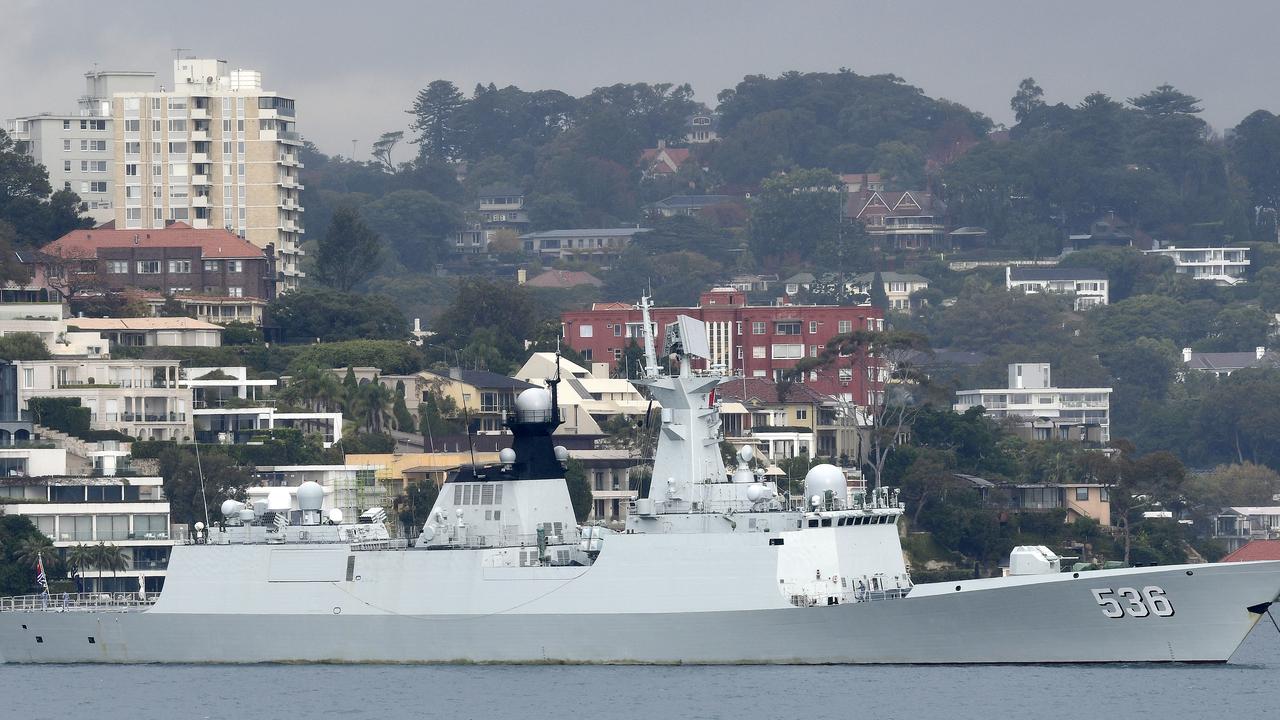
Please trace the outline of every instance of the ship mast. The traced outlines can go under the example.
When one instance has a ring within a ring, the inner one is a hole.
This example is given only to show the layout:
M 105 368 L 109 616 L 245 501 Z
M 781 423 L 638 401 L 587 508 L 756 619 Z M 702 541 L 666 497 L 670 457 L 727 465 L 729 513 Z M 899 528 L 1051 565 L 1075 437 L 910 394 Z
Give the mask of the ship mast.
M 644 378 L 655 378 L 659 376 L 650 317 L 651 298 L 645 294 L 640 301 L 640 308 L 642 312 L 642 320 L 643 324 L 642 333 L 645 359 Z

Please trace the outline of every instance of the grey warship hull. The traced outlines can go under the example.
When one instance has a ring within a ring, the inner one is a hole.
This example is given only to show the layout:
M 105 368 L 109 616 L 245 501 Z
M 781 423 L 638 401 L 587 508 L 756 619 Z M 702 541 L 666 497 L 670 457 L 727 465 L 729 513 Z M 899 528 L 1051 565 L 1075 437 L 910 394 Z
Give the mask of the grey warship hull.
M 471 588 L 433 586 L 428 577 L 409 572 L 392 592 L 372 588 L 364 577 L 406 568 L 420 552 L 384 553 L 396 568 L 361 558 L 361 580 L 264 582 L 256 593 L 247 583 L 237 591 L 216 593 L 207 603 L 183 603 L 185 593 L 207 593 L 215 589 L 199 581 L 184 588 L 181 574 L 175 579 L 176 603 L 165 597 L 150 609 L 123 611 L 30 610 L 0 613 L 0 653 L 6 663 L 531 663 L 764 664 L 1226 662 L 1280 591 L 1280 563 L 1244 563 L 1133 569 L 918 585 L 906 597 L 800 608 L 781 602 L 752 609 L 750 596 L 727 602 L 738 609 L 708 610 L 727 598 L 706 597 L 705 590 L 728 579 L 711 572 L 710 583 L 691 577 L 687 584 L 655 588 L 648 597 L 613 592 L 607 566 L 540 580 L 480 576 Z M 1158 587 L 1168 600 L 1170 614 L 1110 617 L 1113 607 L 1099 602 L 1095 591 Z M 242 563 L 249 548 L 231 548 L 230 559 Z

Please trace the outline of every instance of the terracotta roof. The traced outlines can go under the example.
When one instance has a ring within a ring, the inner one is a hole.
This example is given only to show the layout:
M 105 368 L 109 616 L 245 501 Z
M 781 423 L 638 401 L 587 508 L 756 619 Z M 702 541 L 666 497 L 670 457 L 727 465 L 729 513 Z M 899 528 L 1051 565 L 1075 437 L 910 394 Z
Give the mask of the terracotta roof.
M 745 403 L 756 400 L 763 405 L 779 404 L 778 385 L 769 378 L 735 378 L 717 387 L 716 394 L 724 400 Z M 787 393 L 785 403 L 814 403 L 821 404 L 832 399 L 802 383 L 792 383 Z
M 115 331 L 132 330 L 138 331 L 155 330 L 223 330 L 222 326 L 186 317 L 140 317 L 136 318 L 73 318 L 67 320 L 68 325 L 87 331 Z
M 1222 558 L 1222 562 L 1238 562 L 1272 560 L 1280 560 L 1280 540 L 1254 540 L 1241 547 L 1234 552 Z
M 691 151 L 687 148 L 679 148 L 666 147 L 662 148 L 647 148 L 642 152 L 641 161 L 649 166 L 649 170 L 658 174 L 673 173 L 689 159 Z M 666 160 L 661 157 L 665 152 Z
M 264 251 L 246 240 L 224 229 L 198 230 L 179 222 L 162 229 L 121 229 L 99 228 L 74 230 L 43 247 L 42 252 L 63 257 L 96 257 L 98 249 L 105 248 L 137 247 L 154 248 L 177 247 L 199 247 L 203 258 L 257 258 L 263 256 Z
M 583 285 L 602 286 L 603 282 L 588 272 L 559 270 L 552 269 L 542 273 L 528 280 L 526 284 L 531 287 L 550 288 L 568 288 Z

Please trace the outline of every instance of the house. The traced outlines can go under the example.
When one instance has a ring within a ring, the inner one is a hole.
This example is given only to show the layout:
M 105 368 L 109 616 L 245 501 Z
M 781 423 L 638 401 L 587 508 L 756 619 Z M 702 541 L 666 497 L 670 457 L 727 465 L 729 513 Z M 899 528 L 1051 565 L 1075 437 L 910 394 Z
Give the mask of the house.
M 786 295 L 793 296 L 798 294 L 803 291 L 809 291 L 817 279 L 812 273 L 804 272 L 799 272 L 787 278 L 783 281 Z
M 701 294 L 697 307 L 656 307 L 651 310 L 654 337 L 660 339 L 666 326 L 684 314 L 706 322 L 711 354 L 710 364 L 731 373 L 739 372 L 750 378 L 784 379 L 801 358 L 816 357 L 833 337 L 859 330 L 883 330 L 883 312 L 869 306 L 803 305 L 749 305 L 746 292 L 731 288 L 715 288 Z M 589 309 L 562 313 L 562 338 L 589 361 L 619 362 L 629 344 L 642 342 L 643 320 L 639 307 L 628 303 L 596 303 Z M 803 375 L 796 380 L 826 395 L 836 395 L 854 402 L 865 403 L 870 389 L 865 370 L 854 370 L 859 358 L 837 358 L 828 368 Z
M 1188 348 L 1182 348 L 1182 361 L 1188 371 L 1209 373 L 1217 377 L 1229 376 L 1235 371 L 1248 368 L 1271 368 L 1280 367 L 1280 354 L 1270 350 L 1262 345 L 1249 352 L 1232 352 L 1220 353 L 1198 352 Z
M 193 432 L 190 414 L 191 390 L 180 385 L 180 362 L 175 360 L 113 359 L 74 358 L 16 362 L 19 405 L 25 410 L 31 398 L 40 397 L 74 398 L 90 411 L 90 428 L 97 430 L 118 430 L 135 438 L 155 440 L 189 440 Z
M 1222 558 L 1219 562 L 1240 562 L 1263 561 L 1273 561 L 1280 560 L 1280 540 L 1253 540 Z
M 393 498 L 405 495 L 410 484 L 428 482 L 441 486 L 449 474 L 466 465 L 470 465 L 474 462 L 481 465 L 491 465 L 499 462 L 498 451 L 477 451 L 472 454 L 464 447 L 462 452 L 383 453 L 373 454 L 347 454 L 344 459 L 350 465 L 376 467 L 375 479 L 384 489 L 387 496 Z
M 710 113 L 701 113 L 694 115 L 687 119 L 686 126 L 685 142 L 691 144 L 703 144 L 713 142 L 718 139 L 719 118 L 718 114 Z
M 184 367 L 178 384 L 192 391 L 192 416 L 194 437 L 197 442 L 216 444 L 243 444 L 256 441 L 264 434 L 278 428 L 296 428 L 307 434 L 318 434 L 323 447 L 328 448 L 340 440 L 343 430 L 343 416 L 341 412 L 306 411 L 300 412 L 279 412 L 270 399 L 270 394 L 280 382 L 273 378 L 250 379 L 246 367 Z
M 754 292 L 768 292 L 771 286 L 776 285 L 779 279 L 777 274 L 740 274 L 732 277 L 725 285 L 734 289 L 749 293 Z
M 845 191 L 849 194 L 859 194 L 865 191 L 882 192 L 887 189 L 880 173 L 848 173 L 839 175 Z
M 1181 248 L 1171 245 L 1166 247 L 1145 250 L 1143 254 L 1167 257 L 1173 259 L 1176 273 L 1188 275 L 1197 280 L 1208 281 L 1220 286 L 1233 286 L 1245 282 L 1250 262 L 1250 248 L 1242 247 L 1209 248 L 1204 247 Z
M 1212 538 L 1222 543 L 1230 554 L 1253 541 L 1280 539 L 1280 506 L 1234 506 L 1225 508 L 1214 519 Z
M 946 205 L 928 191 L 914 190 L 896 192 L 866 189 L 847 193 L 842 215 L 846 222 L 861 221 L 873 240 L 896 250 L 938 250 L 947 248 Z
M 56 357 L 81 357 L 96 358 L 106 356 L 110 344 L 97 332 L 77 329 L 67 314 L 67 308 L 61 301 L 47 302 L 21 302 L 0 303 L 0 336 L 13 333 L 28 333 L 36 335 L 43 341 L 50 354 Z
M 607 264 L 617 259 L 637 234 L 649 232 L 649 228 L 632 227 L 628 228 L 595 228 L 546 231 L 526 234 L 521 236 L 525 252 L 536 254 L 546 262 L 565 261 L 586 261 L 598 264 Z
M 1110 493 L 1114 486 L 1098 483 L 1080 482 L 1023 484 L 1019 483 L 994 483 L 983 478 L 959 473 L 954 473 L 956 479 L 976 489 L 985 502 L 999 502 L 1001 507 L 1017 512 L 1029 512 L 1062 509 L 1066 512 L 1066 522 L 1070 523 L 1082 518 L 1094 519 L 1104 526 L 1111 525 Z M 1002 492 L 1001 497 L 994 494 L 995 490 Z
M 627 378 L 610 378 L 610 363 L 594 361 L 590 370 L 563 358 L 557 363 L 554 352 L 535 352 L 514 375 L 515 379 L 545 388 L 548 379 L 559 375 L 562 381 L 557 387 L 558 403 L 564 424 L 556 430 L 556 434 L 602 435 L 602 425 L 617 417 L 625 417 L 636 423 L 654 408 L 652 404 Z
M 606 522 L 620 530 L 627 520 L 629 505 L 640 497 L 639 471 L 646 467 L 647 461 L 632 450 L 622 449 L 580 449 L 569 451 L 570 458 L 581 464 L 592 492 L 592 507 L 587 522 Z
M 646 205 L 644 209 L 646 213 L 663 217 L 688 216 L 697 216 L 705 209 L 728 205 L 735 205 L 739 203 L 739 199 L 729 195 L 672 195 L 660 200 Z
M 186 317 L 148 317 L 144 318 L 75 318 L 67 321 L 69 328 L 82 331 L 89 331 L 100 335 L 114 345 L 130 347 L 220 347 L 222 343 L 223 326 Z
M 1051 381 L 1051 369 L 1049 363 L 1013 363 L 1008 366 L 1008 386 L 1004 388 L 959 390 L 953 410 L 959 414 L 979 405 L 993 418 L 1010 418 L 1016 423 L 1019 434 L 1031 440 L 1076 440 L 1104 444 L 1109 441 L 1109 399 L 1112 388 L 1055 388 Z
M 454 235 L 454 252 L 475 254 L 486 253 L 496 232 L 500 230 L 509 230 L 518 235 L 526 231 L 529 223 L 525 192 L 517 186 L 505 183 L 497 183 L 478 190 L 476 204 L 473 211 L 468 211 L 465 226 Z
M 207 311 L 196 314 L 200 319 L 215 322 L 243 321 L 261 324 L 264 305 L 274 298 L 277 281 L 274 250 L 269 247 L 265 250 L 224 229 L 196 229 L 176 221 L 161 229 L 117 229 L 110 227 L 74 230 L 40 249 L 49 266 L 46 272 L 63 284 L 67 296 L 105 292 L 142 291 L 154 309 L 163 305 L 166 296 L 174 296 L 183 306 L 208 305 Z
M 1110 211 L 1091 223 L 1087 232 L 1068 235 L 1068 241 L 1074 250 L 1080 250 L 1096 247 L 1135 247 L 1142 250 L 1152 247 L 1153 241 L 1150 237 L 1124 219 Z
M 1021 267 L 1005 266 L 1006 290 L 1027 293 L 1052 293 L 1072 296 L 1074 309 L 1078 311 L 1101 305 L 1107 305 L 1109 301 L 1109 280 L 1105 272 L 1097 269 L 1069 267 Z
M 639 162 L 644 178 L 654 178 L 675 175 L 680 169 L 691 157 L 691 151 L 687 148 L 672 148 L 667 146 L 665 140 L 659 140 L 657 147 L 643 149 Z
M 726 440 L 734 445 L 753 444 L 774 460 L 799 456 L 853 459 L 860 457 L 860 427 L 851 405 L 836 398 L 823 394 L 804 384 L 778 384 L 767 378 L 743 378 L 731 379 L 717 389 L 717 397 L 721 403 L 721 416 Z
M 170 503 L 164 494 L 162 478 L 133 476 L 59 476 L 9 475 L 0 477 L 0 497 L 6 514 L 25 516 L 51 541 L 58 555 L 65 561 L 68 550 L 76 546 L 105 543 L 118 549 L 128 561 L 125 570 L 104 574 L 93 572 L 83 574 L 80 580 L 82 591 L 137 594 L 141 586 L 149 595 L 162 591 L 168 561 L 175 537 L 171 533 Z
M 913 293 L 928 289 L 930 280 L 917 274 L 887 271 L 880 273 L 883 289 L 888 299 L 888 308 L 896 310 L 908 310 L 913 307 L 911 297 Z M 859 289 L 869 294 L 875 277 L 875 273 L 863 273 L 854 277 L 854 281 Z
M 524 284 L 529 287 L 564 289 L 586 285 L 597 287 L 603 286 L 603 281 L 588 272 L 550 269 L 527 280 Z
M 485 434 L 508 434 L 505 424 L 508 413 L 514 410 L 515 397 L 525 389 L 532 388 L 533 384 L 488 371 L 454 368 L 440 372 L 424 370 L 410 375 L 383 375 L 377 378 L 386 387 L 394 389 L 397 382 L 404 382 L 406 406 L 415 411 L 420 403 L 431 401 L 434 392 L 454 401 L 459 414 L 456 419 L 469 419 L 477 428 L 477 432 Z

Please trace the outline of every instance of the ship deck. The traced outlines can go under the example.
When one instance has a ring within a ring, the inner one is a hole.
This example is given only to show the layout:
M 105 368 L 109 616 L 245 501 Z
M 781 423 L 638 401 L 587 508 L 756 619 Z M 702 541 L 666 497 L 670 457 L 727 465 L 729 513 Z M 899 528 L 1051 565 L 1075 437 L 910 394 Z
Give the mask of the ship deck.
M 0 612 L 12 611 L 77 612 L 135 612 L 145 610 L 154 605 L 158 595 L 141 598 L 137 594 L 117 593 L 70 593 L 58 595 L 48 595 L 40 594 L 0 597 Z

